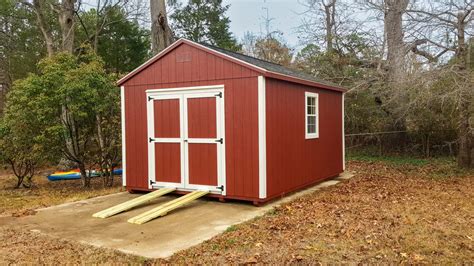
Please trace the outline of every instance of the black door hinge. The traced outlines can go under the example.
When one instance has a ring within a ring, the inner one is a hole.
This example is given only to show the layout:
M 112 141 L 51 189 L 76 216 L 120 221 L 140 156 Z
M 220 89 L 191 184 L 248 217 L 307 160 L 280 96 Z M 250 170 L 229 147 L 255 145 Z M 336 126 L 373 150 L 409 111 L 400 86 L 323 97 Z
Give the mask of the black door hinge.
M 149 180 L 150 185 L 152 185 L 156 183 L 155 181 Z
M 155 139 L 150 137 L 149 139 L 149 143 L 153 142 Z
M 224 186 L 222 185 L 217 187 L 216 188 L 222 191 L 224 190 Z
M 154 99 L 150 96 L 148 96 L 148 101 L 150 101 Z
M 219 143 L 223 144 L 223 138 L 219 138 L 221 139 L 215 141 L 215 142 L 219 142 Z
M 222 98 L 222 92 L 219 92 L 219 93 L 214 96 L 221 98 Z

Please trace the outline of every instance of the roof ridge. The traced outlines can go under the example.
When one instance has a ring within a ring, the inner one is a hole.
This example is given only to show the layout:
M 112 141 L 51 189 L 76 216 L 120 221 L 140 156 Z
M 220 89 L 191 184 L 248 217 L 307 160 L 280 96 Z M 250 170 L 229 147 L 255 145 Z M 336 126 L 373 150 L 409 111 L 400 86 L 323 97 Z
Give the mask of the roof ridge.
M 269 61 L 242 53 L 222 48 L 217 46 L 202 42 L 199 42 L 199 44 L 206 46 L 213 49 L 220 50 L 224 51 L 228 53 L 231 53 L 246 57 L 263 62 L 276 65 L 281 67 L 285 67 L 287 68 L 289 67 L 285 66 L 284 65 Z

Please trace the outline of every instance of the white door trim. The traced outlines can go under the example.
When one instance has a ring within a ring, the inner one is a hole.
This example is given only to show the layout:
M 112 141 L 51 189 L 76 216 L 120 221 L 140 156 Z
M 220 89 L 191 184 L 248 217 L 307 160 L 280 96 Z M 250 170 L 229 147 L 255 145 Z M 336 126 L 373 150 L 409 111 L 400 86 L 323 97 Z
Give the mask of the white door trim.
M 266 93 L 266 81 L 264 76 L 258 76 L 258 132 L 259 154 L 259 198 L 264 200 L 267 196 L 267 186 L 266 151 L 266 99 L 265 101 Z
M 211 90 L 220 90 L 224 89 L 224 85 L 211 85 L 207 86 L 193 86 L 189 87 L 173 88 L 153 89 L 146 90 L 146 94 L 151 93 L 164 94 L 176 92 L 184 92 L 188 93 L 203 92 L 208 92 Z
M 147 115 L 148 137 L 153 136 L 151 141 L 148 142 L 148 162 L 149 188 L 168 187 L 178 188 L 184 190 L 191 190 L 195 189 L 208 190 L 212 193 L 217 193 L 226 196 L 226 172 L 225 149 L 225 118 L 224 85 L 214 85 L 212 86 L 206 86 L 151 90 L 146 90 L 147 104 Z M 216 143 L 217 150 L 218 186 L 209 186 L 188 184 L 188 166 L 187 149 L 188 143 Z M 216 129 L 217 133 L 216 139 L 210 139 L 206 138 L 188 140 L 187 133 L 187 99 L 192 98 L 208 98 L 210 97 L 216 97 Z M 155 175 L 156 168 L 155 163 L 155 142 L 168 143 L 180 143 L 181 161 L 181 183 L 156 182 Z M 180 109 L 180 138 L 154 138 L 154 107 L 153 102 L 156 100 L 164 100 L 167 99 L 179 99 Z M 217 143 L 216 140 L 222 138 L 224 143 Z M 222 186 L 222 190 L 217 188 Z
M 183 99 L 181 94 L 167 95 L 151 95 L 147 94 L 147 113 L 148 147 L 148 184 L 149 190 L 156 186 L 165 187 L 170 187 L 175 188 L 184 186 L 184 167 L 182 163 L 181 164 L 180 178 L 181 182 L 177 183 L 169 182 L 156 182 L 155 147 L 155 143 L 176 143 L 180 144 L 180 161 L 183 162 L 184 158 L 184 148 L 183 119 L 181 114 L 183 113 L 182 104 Z M 155 138 L 155 130 L 154 105 L 154 101 L 161 100 L 169 100 L 172 99 L 179 99 L 180 134 L 180 138 Z
M 184 141 L 185 153 L 185 171 L 184 188 L 191 189 L 210 190 L 208 191 L 225 194 L 225 186 L 223 182 L 225 183 L 225 173 L 222 172 L 225 168 L 225 160 L 222 159 L 222 155 L 225 154 L 225 141 L 221 143 L 215 141 L 221 139 L 225 140 L 225 136 L 222 133 L 224 125 L 224 121 L 221 116 L 223 115 L 223 106 L 222 102 L 224 98 L 224 91 L 221 89 L 211 89 L 204 92 L 183 93 L 183 100 L 184 110 L 183 114 L 184 120 L 184 135 L 185 143 Z M 217 153 L 217 174 L 218 178 L 217 182 L 217 186 L 211 186 L 191 184 L 189 181 L 189 153 L 188 151 L 190 143 L 203 143 L 216 145 Z M 212 98 L 216 99 L 216 138 L 189 138 L 188 133 L 188 112 L 187 108 L 188 99 L 194 99 L 196 98 Z M 223 186 L 222 190 L 217 187 Z

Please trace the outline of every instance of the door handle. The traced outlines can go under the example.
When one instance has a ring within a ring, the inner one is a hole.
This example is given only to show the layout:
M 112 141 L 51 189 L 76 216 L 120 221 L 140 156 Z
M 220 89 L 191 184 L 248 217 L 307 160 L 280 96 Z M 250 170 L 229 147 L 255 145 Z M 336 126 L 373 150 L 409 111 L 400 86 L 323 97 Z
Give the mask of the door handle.
M 184 142 L 188 142 L 187 138 L 186 140 L 185 138 Z

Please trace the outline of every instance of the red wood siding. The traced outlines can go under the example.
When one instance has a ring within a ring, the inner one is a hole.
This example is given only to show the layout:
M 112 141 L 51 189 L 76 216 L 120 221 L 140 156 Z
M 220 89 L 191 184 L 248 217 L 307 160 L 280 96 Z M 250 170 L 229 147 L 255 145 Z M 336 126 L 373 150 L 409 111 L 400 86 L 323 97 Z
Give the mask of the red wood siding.
M 206 185 L 210 185 L 217 186 L 218 173 L 217 164 L 217 150 L 218 144 L 188 143 L 188 158 L 189 164 L 188 168 L 189 172 L 189 184 Z M 216 138 L 217 136 L 216 124 L 217 120 L 216 113 L 216 97 L 210 98 L 187 98 L 187 106 L 188 138 Z
M 166 100 L 154 100 L 154 114 L 155 138 L 180 138 L 180 118 L 179 99 L 168 99 Z
M 294 190 L 327 178 L 337 175 L 343 171 L 342 150 L 342 93 L 338 92 L 319 89 L 313 87 L 267 78 L 266 83 L 266 132 L 267 138 L 266 142 L 267 148 L 267 197 L 271 198 Z M 305 91 L 319 93 L 319 139 L 305 139 Z
M 187 108 L 188 112 L 188 138 L 217 138 L 216 123 L 216 102 L 215 98 L 190 98 L 187 100 L 188 104 Z
M 162 182 L 181 183 L 181 171 L 180 160 L 181 162 L 180 153 L 181 155 L 180 147 L 179 143 L 155 143 L 155 180 L 158 182 Z
M 206 185 L 210 185 L 217 186 L 217 177 L 218 179 L 217 170 L 217 149 L 216 144 L 189 143 L 188 149 L 189 151 L 188 155 L 189 159 L 189 184 Z
M 178 47 L 124 83 L 125 89 L 125 99 L 127 178 L 127 188 L 132 189 L 148 189 L 147 133 L 146 114 L 146 90 L 151 89 L 174 88 L 211 85 L 224 85 L 226 141 L 226 189 L 228 198 L 258 199 L 258 129 L 257 92 L 257 72 L 205 52 L 186 44 L 182 44 Z

